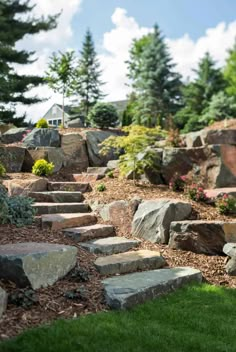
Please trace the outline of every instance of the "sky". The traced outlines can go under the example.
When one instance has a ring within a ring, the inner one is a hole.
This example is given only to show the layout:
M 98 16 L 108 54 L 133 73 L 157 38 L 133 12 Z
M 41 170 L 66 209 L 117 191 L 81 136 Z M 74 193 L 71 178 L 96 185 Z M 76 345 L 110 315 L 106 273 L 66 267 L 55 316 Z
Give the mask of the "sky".
M 184 80 L 195 78 L 192 69 L 196 68 L 198 61 L 206 51 L 210 52 L 219 67 L 223 67 L 229 49 L 233 46 L 236 36 L 236 0 L 31 0 L 32 4 L 36 4 L 34 11 L 35 16 L 46 15 L 61 12 L 57 28 L 49 32 L 44 32 L 31 36 L 27 36 L 17 44 L 17 47 L 35 51 L 38 60 L 33 65 L 17 68 L 20 73 L 33 73 L 43 75 L 47 67 L 50 55 L 54 52 L 74 49 L 78 53 L 81 49 L 86 29 L 90 28 L 92 32 L 98 57 L 103 71 L 102 79 L 105 83 L 103 89 L 106 96 L 105 101 L 111 101 L 125 99 L 129 91 L 125 61 L 129 58 L 129 50 L 133 39 L 141 37 L 151 31 L 156 22 L 162 31 L 178 72 L 182 74 Z M 61 97 L 46 86 L 33 90 L 31 94 L 36 94 L 49 100 L 26 108 L 20 105 L 17 109 L 19 113 L 26 111 L 28 120 L 38 121 L 54 103 L 61 103 Z

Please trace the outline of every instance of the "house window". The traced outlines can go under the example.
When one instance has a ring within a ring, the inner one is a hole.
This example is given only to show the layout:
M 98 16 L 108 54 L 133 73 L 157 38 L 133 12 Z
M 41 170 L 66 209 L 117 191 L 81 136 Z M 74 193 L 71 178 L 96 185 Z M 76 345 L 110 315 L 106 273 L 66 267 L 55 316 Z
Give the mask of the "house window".
M 48 120 L 48 124 L 51 125 L 52 125 L 52 120 Z
M 53 126 L 57 126 L 57 120 L 53 120 Z
M 60 126 L 62 124 L 62 120 L 60 119 L 58 119 L 58 126 Z

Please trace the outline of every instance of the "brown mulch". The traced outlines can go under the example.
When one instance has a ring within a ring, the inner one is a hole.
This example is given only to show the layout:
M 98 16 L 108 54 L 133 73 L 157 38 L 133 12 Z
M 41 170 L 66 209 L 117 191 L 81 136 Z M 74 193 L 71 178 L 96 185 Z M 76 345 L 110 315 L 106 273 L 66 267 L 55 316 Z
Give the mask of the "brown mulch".
M 211 125 L 206 127 L 205 129 L 207 130 L 230 129 L 236 129 L 236 118 L 232 119 L 229 119 L 216 122 Z

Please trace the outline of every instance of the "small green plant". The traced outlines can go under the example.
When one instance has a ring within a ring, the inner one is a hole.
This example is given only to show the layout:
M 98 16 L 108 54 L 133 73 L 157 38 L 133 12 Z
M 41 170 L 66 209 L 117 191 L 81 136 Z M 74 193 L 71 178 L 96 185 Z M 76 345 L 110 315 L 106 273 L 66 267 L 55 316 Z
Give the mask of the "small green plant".
M 101 183 L 102 184 L 97 185 L 96 189 L 98 190 L 96 191 L 103 192 L 107 189 L 106 188 L 105 184 Z
M 6 172 L 6 170 L 2 163 L 0 161 L 0 177 L 1 177 L 5 176 Z
M 35 162 L 32 169 L 32 173 L 38 176 L 48 176 L 52 174 L 54 169 L 54 164 L 52 163 L 50 163 L 43 159 L 40 159 Z
M 106 175 L 106 176 L 110 178 L 114 178 L 114 172 L 111 170 L 107 172 Z
M 36 127 L 37 128 L 48 128 L 49 126 L 47 120 L 43 118 L 42 118 L 37 122 Z
M 197 202 L 206 202 L 208 199 L 204 191 L 204 188 L 202 186 L 195 184 L 193 184 L 189 186 L 188 190 L 188 194 L 190 198 L 191 199 Z
M 22 307 L 26 309 L 30 308 L 33 305 L 35 305 L 39 303 L 39 299 L 34 290 L 30 289 L 17 289 L 17 290 L 9 294 L 8 298 L 8 302 L 19 307 Z
M 233 197 L 228 195 L 229 194 L 224 194 L 223 196 L 219 198 L 216 202 L 216 206 L 220 214 L 222 214 L 226 215 L 231 214 L 236 212 L 236 198 Z
M 171 179 L 169 183 L 169 188 L 175 192 L 183 192 L 185 188 L 187 180 L 187 177 L 184 175 L 178 175 L 180 174 L 176 172 L 172 178 Z

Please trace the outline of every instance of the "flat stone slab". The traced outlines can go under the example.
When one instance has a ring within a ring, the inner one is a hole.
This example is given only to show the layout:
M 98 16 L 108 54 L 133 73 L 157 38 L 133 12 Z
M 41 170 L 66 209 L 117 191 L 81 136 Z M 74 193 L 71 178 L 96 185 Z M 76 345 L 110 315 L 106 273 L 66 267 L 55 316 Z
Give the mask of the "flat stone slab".
M 106 275 L 121 274 L 132 272 L 139 270 L 143 270 L 154 269 L 160 268 L 166 265 L 165 259 L 161 256 L 159 252 L 155 251 L 143 250 L 133 251 L 119 254 L 109 255 L 111 256 L 97 258 L 94 264 L 97 269 L 102 275 Z
M 132 240 L 122 237 L 107 237 L 109 238 L 97 239 L 89 242 L 83 243 L 81 243 L 81 247 L 82 247 L 87 250 L 91 253 L 98 254 L 109 255 L 126 252 L 127 251 L 139 245 L 140 241 L 136 240 Z
M 228 196 L 236 197 L 236 187 L 230 187 L 228 188 L 220 188 L 210 189 L 204 190 L 205 193 L 208 198 L 212 198 L 213 199 L 218 198 L 224 195 L 225 194 L 230 195 Z
M 6 309 L 7 305 L 7 300 L 8 296 L 5 290 L 3 290 L 0 286 L 0 318 L 1 318 Z
M 48 190 L 51 191 L 63 191 L 76 192 L 80 192 L 84 193 L 90 191 L 91 189 L 91 187 L 89 183 L 87 182 L 49 182 L 48 185 Z
M 59 279 L 63 277 L 76 265 L 77 247 L 47 243 L 39 243 L 29 242 L 27 243 L 19 243 L 3 245 L 0 246 L 0 278 L 15 282 L 18 287 L 25 287 L 30 286 L 35 289 L 52 285 Z
M 67 213 L 87 213 L 90 211 L 90 207 L 86 204 L 82 203 L 42 203 L 38 202 L 40 203 L 35 203 L 31 206 L 37 211 L 36 215 L 48 214 Z
M 116 234 L 114 226 L 110 225 L 96 224 L 95 225 L 85 226 L 82 227 L 68 228 L 63 231 L 65 235 L 70 237 L 74 239 L 75 241 L 80 242 L 98 238 L 104 238 L 112 236 L 115 236 Z
M 204 254 L 216 255 L 217 254 L 222 254 L 225 243 L 230 242 L 236 242 L 236 221 L 221 221 L 217 220 L 213 221 L 197 220 L 187 220 L 185 221 L 180 221 L 172 222 L 170 228 L 170 232 L 169 247 L 173 249 L 178 249 L 182 250 L 191 251 L 195 253 Z
M 113 309 L 125 309 L 155 298 L 173 291 L 190 282 L 202 282 L 202 275 L 200 271 L 189 267 L 176 267 L 178 268 L 163 269 L 129 274 L 122 276 L 118 276 L 106 279 L 102 281 L 105 291 L 106 303 Z
M 57 230 L 61 230 L 67 228 L 84 226 L 96 224 L 97 220 L 97 217 L 92 213 L 78 213 L 74 214 L 56 214 L 42 215 L 41 220 L 42 228 L 48 228 L 52 230 L 53 231 Z
M 80 192 L 75 192 L 57 191 L 51 191 L 46 192 L 33 192 L 29 193 L 29 197 L 33 198 L 36 202 L 44 202 L 63 203 L 76 203 L 81 202 L 85 199 L 84 198 L 83 194 Z
M 82 173 L 80 174 L 73 174 L 73 179 L 77 182 L 94 182 L 102 178 L 103 177 L 101 177 L 97 174 L 90 174 L 86 173 Z
M 89 167 L 88 166 L 87 171 L 88 174 L 92 174 L 99 175 L 101 178 L 105 176 L 106 174 L 110 169 L 107 167 Z

